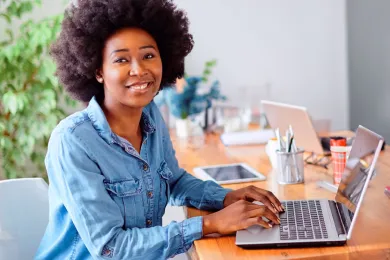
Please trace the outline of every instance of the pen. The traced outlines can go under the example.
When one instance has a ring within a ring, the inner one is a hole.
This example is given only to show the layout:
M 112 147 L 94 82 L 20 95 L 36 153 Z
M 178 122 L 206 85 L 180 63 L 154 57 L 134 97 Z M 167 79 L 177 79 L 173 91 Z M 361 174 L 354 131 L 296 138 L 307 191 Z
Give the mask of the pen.
M 277 140 L 278 140 L 278 145 L 279 151 L 282 151 L 283 147 L 283 141 L 280 135 L 280 131 L 278 127 L 275 131 Z
M 289 147 L 290 141 L 290 132 L 288 131 L 286 131 L 286 145 L 285 149 L 286 147 L 286 152 L 290 152 L 290 145 Z
M 289 131 L 291 135 L 292 136 L 291 141 L 289 145 L 290 146 L 289 149 L 290 152 L 294 153 L 293 156 L 293 160 L 295 165 L 296 175 L 295 173 L 295 178 L 297 182 L 300 182 L 302 179 L 301 175 L 299 171 L 300 170 L 298 166 L 297 160 L 295 154 L 298 150 L 295 144 L 294 135 L 293 129 L 291 125 L 289 125 Z
M 289 125 L 289 130 L 291 135 L 294 136 L 294 133 L 291 125 Z M 293 152 L 297 152 L 297 148 L 295 143 L 294 141 L 293 145 L 292 149 L 293 147 Z
M 288 152 L 296 152 L 291 150 L 294 138 L 294 135 L 292 135 L 290 140 L 289 145 Z

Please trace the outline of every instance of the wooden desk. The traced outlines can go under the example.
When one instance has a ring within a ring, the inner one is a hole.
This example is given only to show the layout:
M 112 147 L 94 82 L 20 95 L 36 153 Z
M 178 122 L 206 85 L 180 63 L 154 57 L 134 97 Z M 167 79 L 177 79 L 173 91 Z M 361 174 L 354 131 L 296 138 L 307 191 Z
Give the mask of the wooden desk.
M 386 151 L 381 153 L 377 165 L 378 174 L 370 183 L 353 232 L 352 238 L 345 246 L 337 247 L 304 248 L 288 249 L 243 249 L 235 245 L 235 235 L 215 238 L 204 238 L 195 242 L 194 247 L 190 254 L 193 259 L 211 260 L 242 259 L 369 259 L 390 259 L 390 200 L 384 193 L 385 186 L 390 184 L 390 147 L 386 146 Z M 172 134 L 173 143 L 176 150 L 176 155 L 181 167 L 192 173 L 193 168 L 197 166 L 228 163 L 245 162 L 267 176 L 267 180 L 263 181 L 244 184 L 224 185 L 229 188 L 236 189 L 252 184 L 271 191 L 281 200 L 290 199 L 308 199 L 319 198 L 334 199 L 335 194 L 316 186 L 318 180 L 332 181 L 331 173 L 324 169 L 317 166 L 307 165 L 305 169 L 305 183 L 293 185 L 280 185 L 276 182 L 274 174 L 263 146 L 259 145 L 254 146 L 226 147 L 220 142 L 219 135 L 206 135 L 204 145 L 194 145 L 187 141 L 178 139 Z M 191 208 L 185 208 L 187 217 L 209 214 L 207 212 Z M 342 132 L 337 134 L 351 135 L 351 132 Z

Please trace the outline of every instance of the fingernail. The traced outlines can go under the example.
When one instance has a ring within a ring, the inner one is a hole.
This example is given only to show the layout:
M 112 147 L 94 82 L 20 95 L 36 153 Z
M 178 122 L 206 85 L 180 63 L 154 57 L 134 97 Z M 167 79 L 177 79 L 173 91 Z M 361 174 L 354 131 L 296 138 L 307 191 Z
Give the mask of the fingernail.
M 272 227 L 272 225 L 270 224 L 268 224 L 271 229 Z

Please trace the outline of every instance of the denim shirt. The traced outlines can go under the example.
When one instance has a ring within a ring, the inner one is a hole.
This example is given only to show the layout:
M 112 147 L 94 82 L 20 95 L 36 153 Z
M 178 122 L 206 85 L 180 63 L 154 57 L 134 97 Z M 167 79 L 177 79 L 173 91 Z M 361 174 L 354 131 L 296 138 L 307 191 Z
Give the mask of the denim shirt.
M 143 139 L 139 154 L 128 141 L 114 134 L 110 128 L 103 112 L 96 99 L 92 98 L 87 108 L 66 118 L 56 127 L 51 136 L 45 161 L 49 179 L 49 198 L 50 212 L 48 225 L 36 255 L 37 259 L 165 259 L 187 251 L 195 240 L 202 238 L 202 217 L 196 217 L 162 227 L 162 218 L 168 201 L 173 205 L 184 205 L 206 210 L 218 210 L 223 208 L 223 201 L 228 191 L 211 181 L 202 181 L 194 177 L 179 167 L 167 128 L 157 107 L 153 101 L 143 109 L 141 120 Z

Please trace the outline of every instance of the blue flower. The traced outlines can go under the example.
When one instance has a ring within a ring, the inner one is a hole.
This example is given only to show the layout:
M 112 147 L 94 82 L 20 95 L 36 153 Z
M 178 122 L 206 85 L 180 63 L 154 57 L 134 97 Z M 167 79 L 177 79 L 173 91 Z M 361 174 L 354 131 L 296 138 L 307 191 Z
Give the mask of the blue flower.
M 160 92 L 160 94 L 155 98 L 155 102 L 159 105 L 167 104 L 173 116 L 184 119 L 189 116 L 198 114 L 202 112 L 211 107 L 212 100 L 225 100 L 226 98 L 220 94 L 219 81 L 213 82 L 208 93 L 202 94 L 197 93 L 198 86 L 202 81 L 202 77 L 190 77 L 186 79 L 186 84 L 183 90 L 183 92 L 179 93 L 173 88 L 166 88 Z
M 224 100 L 227 98 L 220 94 L 220 86 L 219 81 L 215 81 L 211 84 L 209 92 L 204 94 L 198 94 L 197 91 L 200 83 L 204 83 L 208 81 L 208 77 L 211 73 L 211 68 L 216 65 L 216 61 L 212 60 L 207 62 L 202 76 L 186 76 L 185 81 L 186 83 L 181 93 L 177 92 L 175 88 L 165 88 L 156 96 L 154 100 L 158 106 L 165 104 L 167 104 L 169 108 L 172 115 L 178 118 L 184 119 L 189 116 L 199 114 L 212 106 L 212 100 Z

